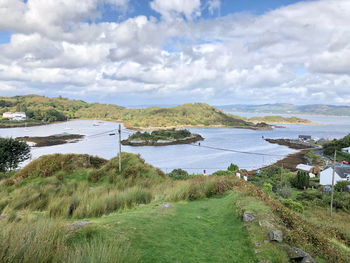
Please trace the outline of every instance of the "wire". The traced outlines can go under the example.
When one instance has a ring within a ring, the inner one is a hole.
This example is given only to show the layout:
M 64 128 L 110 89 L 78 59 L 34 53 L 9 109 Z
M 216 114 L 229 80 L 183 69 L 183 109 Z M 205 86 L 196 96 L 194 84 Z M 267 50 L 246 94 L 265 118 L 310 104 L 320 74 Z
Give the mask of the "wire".
M 94 137 L 107 134 L 108 133 L 115 132 L 115 130 L 109 130 L 111 131 L 106 131 L 99 133 L 86 136 L 88 138 Z
M 256 155 L 267 156 L 281 157 L 285 157 L 285 155 L 269 154 L 260 153 L 254 152 L 241 151 L 237 150 L 221 148 L 209 146 L 202 145 L 190 144 L 189 145 L 197 147 L 201 147 L 216 150 L 218 150 L 232 152 L 246 154 Z

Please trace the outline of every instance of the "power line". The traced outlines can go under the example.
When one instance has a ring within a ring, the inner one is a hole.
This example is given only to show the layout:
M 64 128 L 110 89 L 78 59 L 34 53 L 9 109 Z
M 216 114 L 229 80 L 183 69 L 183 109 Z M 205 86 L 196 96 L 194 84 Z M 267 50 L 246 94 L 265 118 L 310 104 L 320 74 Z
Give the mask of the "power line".
M 228 149 L 216 147 L 202 145 L 190 144 L 189 145 L 197 147 L 201 147 L 216 150 L 218 150 L 232 152 L 246 154 L 257 155 L 266 156 L 281 157 L 285 157 L 285 155 L 269 154 L 255 152 L 241 151 L 232 149 Z

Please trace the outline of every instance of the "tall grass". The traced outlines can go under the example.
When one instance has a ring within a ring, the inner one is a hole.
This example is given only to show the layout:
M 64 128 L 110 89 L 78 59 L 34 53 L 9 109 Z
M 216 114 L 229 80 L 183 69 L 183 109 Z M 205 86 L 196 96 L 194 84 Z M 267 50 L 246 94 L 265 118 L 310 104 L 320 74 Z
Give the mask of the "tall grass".
M 137 262 L 133 259 L 133 255 L 129 251 L 128 245 L 123 242 L 122 237 L 115 236 L 111 236 L 106 229 L 98 228 L 93 226 L 80 229 L 74 232 L 70 232 L 69 226 L 65 226 L 56 220 L 42 218 L 33 220 L 28 218 L 16 223 L 12 223 L 0 222 L 0 262 L 8 263 L 17 262 L 75 262 L 106 262 Z

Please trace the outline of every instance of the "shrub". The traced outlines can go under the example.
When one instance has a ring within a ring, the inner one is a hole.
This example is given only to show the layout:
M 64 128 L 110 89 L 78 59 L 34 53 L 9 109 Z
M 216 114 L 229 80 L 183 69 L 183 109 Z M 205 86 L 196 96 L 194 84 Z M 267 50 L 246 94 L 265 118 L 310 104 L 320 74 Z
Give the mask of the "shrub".
M 215 172 L 211 175 L 220 176 L 236 175 L 234 174 L 236 173 L 230 170 L 219 170 Z
M 103 175 L 101 170 L 97 170 L 93 169 L 95 170 L 91 170 L 88 175 L 88 180 L 91 182 L 95 183 L 99 181 L 102 177 Z
M 292 191 L 290 187 L 288 186 L 284 186 L 277 189 L 277 194 L 281 196 L 282 198 L 287 199 L 291 197 Z
M 266 194 L 270 194 L 272 191 L 272 185 L 269 183 L 264 183 L 263 188 L 263 190 Z
M 179 168 L 180 169 L 174 169 L 167 175 L 171 178 L 175 180 L 185 180 L 190 178 L 188 172 L 184 170 Z
M 334 189 L 335 191 L 339 192 L 343 192 L 345 187 L 348 185 L 350 185 L 350 182 L 348 181 L 338 181 L 335 186 Z
M 283 201 L 283 204 L 290 209 L 297 212 L 302 213 L 304 212 L 304 208 L 302 204 L 298 202 L 294 201 L 290 199 L 288 199 Z

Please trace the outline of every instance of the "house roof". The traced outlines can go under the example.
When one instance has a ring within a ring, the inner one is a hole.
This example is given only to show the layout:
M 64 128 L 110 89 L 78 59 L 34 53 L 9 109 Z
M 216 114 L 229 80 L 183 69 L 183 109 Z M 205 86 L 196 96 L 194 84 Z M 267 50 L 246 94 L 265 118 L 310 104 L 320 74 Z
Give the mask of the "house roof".
M 350 175 L 350 165 L 339 165 L 335 167 L 335 171 L 338 175 L 339 177 L 343 178 L 347 178 L 348 175 Z M 333 167 L 332 166 L 328 166 L 323 170 L 327 170 L 329 168 L 333 169 Z
M 295 167 L 298 169 L 306 171 L 310 171 L 313 167 L 313 166 L 303 164 L 299 164 Z

